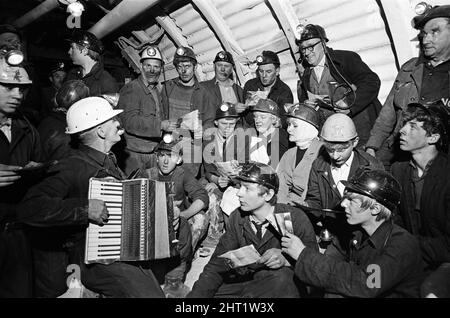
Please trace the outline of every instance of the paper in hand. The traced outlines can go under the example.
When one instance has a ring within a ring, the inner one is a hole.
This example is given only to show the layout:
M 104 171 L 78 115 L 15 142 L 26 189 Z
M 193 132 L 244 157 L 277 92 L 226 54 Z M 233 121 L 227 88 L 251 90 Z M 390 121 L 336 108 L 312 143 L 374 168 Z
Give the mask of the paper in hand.
M 262 99 L 267 99 L 269 91 L 261 91 L 257 90 L 259 91 L 249 91 L 247 92 L 246 101 L 246 105 L 251 106 L 252 106 L 256 105 L 259 100 Z
M 227 188 L 223 194 L 223 195 L 222 199 L 220 203 L 220 207 L 224 213 L 228 215 L 228 216 L 235 210 L 240 207 L 240 204 L 239 199 L 237 196 L 238 189 L 231 186 Z
M 253 245 L 248 245 L 241 248 L 235 250 L 229 251 L 219 256 L 219 257 L 228 259 L 232 268 L 240 267 L 252 264 L 257 262 L 262 257 Z
M 237 176 L 239 172 L 240 168 L 239 165 L 232 161 L 228 161 L 224 162 L 213 162 L 221 176 L 226 177 L 230 177 Z
M 291 213 L 289 212 L 285 212 L 287 213 L 278 213 L 274 214 L 274 216 L 276 220 L 276 224 L 273 224 L 273 223 L 269 221 L 274 227 L 282 236 L 286 236 L 286 232 L 293 234 L 293 229 Z
M 200 124 L 199 119 L 199 114 L 198 110 L 195 110 L 185 115 L 181 118 L 179 120 L 181 129 L 182 128 L 187 129 L 193 131 L 199 128 Z

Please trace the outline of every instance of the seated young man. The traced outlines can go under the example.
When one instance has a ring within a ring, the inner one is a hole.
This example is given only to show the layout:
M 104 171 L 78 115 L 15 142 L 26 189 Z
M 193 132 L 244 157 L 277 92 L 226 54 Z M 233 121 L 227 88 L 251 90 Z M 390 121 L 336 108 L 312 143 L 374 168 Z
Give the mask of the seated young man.
M 282 240 L 283 251 L 296 260 L 295 269 L 296 276 L 303 282 L 322 289 L 327 293 L 347 297 L 418 297 L 420 284 L 422 277 L 422 266 L 418 241 L 404 229 L 394 224 L 391 218 L 392 212 L 400 202 L 401 190 L 398 181 L 385 171 L 361 169 L 348 181 L 342 181 L 345 187 L 344 198 L 341 204 L 345 211 L 348 224 L 358 227 L 354 234 L 348 255 L 343 255 L 339 258 L 321 254 L 315 249 L 305 246 L 302 239 L 293 234 L 288 233 Z
M 448 108 L 441 104 L 436 104 L 425 107 L 418 104 L 410 104 L 403 114 L 403 126 L 400 130 L 400 148 L 410 155 L 410 161 L 393 163 L 392 173 L 399 181 L 403 189 L 399 211 L 402 225 L 419 240 L 422 256 L 426 266 L 425 270 L 430 276 L 422 286 L 422 296 L 450 297 L 450 163 L 447 153 L 448 147 L 447 132 L 449 119 Z
M 193 288 L 188 297 L 249 297 L 253 298 L 268 297 L 300 297 L 299 287 L 294 280 L 293 270 L 290 261 L 294 261 L 281 252 L 281 233 L 277 215 L 284 217 L 289 214 L 291 218 L 293 233 L 301 237 L 309 247 L 317 250 L 317 244 L 312 226 L 305 214 L 300 210 L 284 204 L 276 204 L 276 194 L 278 190 L 279 182 L 276 172 L 268 165 L 260 163 L 246 163 L 239 174 L 238 178 L 241 184 L 238 194 L 241 206 L 231 214 L 227 231 L 222 235 L 214 253 Z M 261 256 L 258 261 L 246 266 L 230 266 L 226 259 L 220 256 L 224 253 L 244 247 L 251 244 Z
M 357 148 L 359 140 L 358 134 L 354 123 L 351 118 L 343 114 L 337 113 L 328 117 L 324 123 L 320 134 L 320 138 L 324 144 L 325 151 L 313 162 L 310 173 L 305 203 L 311 208 L 318 209 L 329 209 L 342 211 L 340 204 L 343 198 L 344 188 L 343 181 L 349 180 L 355 173 L 357 169 L 363 167 L 369 169 L 383 169 L 383 166 L 376 158 Z M 331 231 L 335 239 L 332 244 L 327 246 L 327 253 L 334 251 L 333 244 L 339 245 L 334 247 L 342 248 L 346 248 L 346 243 L 351 237 L 351 230 L 342 214 L 332 214 L 324 216 L 319 212 L 314 211 L 308 213 L 314 225 L 322 223 L 324 227 Z M 323 229 L 317 228 L 317 232 Z
M 231 182 L 231 178 L 237 176 L 229 171 L 225 171 L 221 168 L 219 163 L 230 162 L 234 165 L 237 170 L 238 163 L 244 163 L 248 158 L 248 152 L 245 152 L 246 148 L 244 131 L 241 129 L 235 130 L 239 117 L 235 107 L 230 103 L 223 103 L 216 111 L 214 123 L 216 127 L 215 133 L 211 135 L 211 139 L 204 139 L 203 163 L 205 172 L 205 178 L 209 183 L 205 186 L 209 193 L 218 188 L 221 192 L 225 190 Z
M 210 202 L 221 202 L 224 192 L 232 183 L 232 179 L 236 177 L 241 165 L 248 160 L 249 154 L 249 137 L 244 129 L 240 127 L 236 128 L 239 118 L 236 108 L 233 104 L 224 102 L 217 108 L 214 123 L 216 127 L 214 133 L 210 135 L 210 138 L 205 138 L 203 144 L 203 156 L 204 178 L 201 180 L 210 196 Z M 228 215 L 222 211 L 218 204 L 210 208 L 211 212 L 210 233 L 211 237 L 216 238 L 221 235 L 223 228 L 228 222 Z M 213 221 L 215 215 L 217 222 Z
M 168 143 L 161 141 L 156 148 L 157 166 L 146 170 L 142 174 L 142 176 L 155 180 L 174 183 L 174 208 L 180 216 L 180 243 L 182 242 L 180 253 L 180 260 L 169 260 L 170 265 L 166 265 L 173 270 L 167 275 L 174 276 L 184 277 L 187 272 L 192 256 L 192 249 L 195 248 L 198 242 L 206 232 L 208 227 L 208 219 L 203 210 L 208 207 L 209 201 L 208 194 L 197 179 L 187 170 L 180 166 L 183 154 L 182 144 L 176 141 L 172 141 Z M 189 223 L 189 227 L 184 227 L 185 220 Z M 173 269 L 174 265 L 177 268 Z

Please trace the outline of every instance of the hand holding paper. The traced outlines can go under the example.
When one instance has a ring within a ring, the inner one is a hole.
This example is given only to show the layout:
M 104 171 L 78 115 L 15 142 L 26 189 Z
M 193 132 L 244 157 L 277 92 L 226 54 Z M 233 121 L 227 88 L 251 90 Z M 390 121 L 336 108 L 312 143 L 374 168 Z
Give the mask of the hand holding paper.
M 256 263 L 260 260 L 261 256 L 258 252 L 253 245 L 248 245 L 238 249 L 226 252 L 218 257 L 224 258 L 228 260 L 231 267 L 234 268 L 240 267 Z

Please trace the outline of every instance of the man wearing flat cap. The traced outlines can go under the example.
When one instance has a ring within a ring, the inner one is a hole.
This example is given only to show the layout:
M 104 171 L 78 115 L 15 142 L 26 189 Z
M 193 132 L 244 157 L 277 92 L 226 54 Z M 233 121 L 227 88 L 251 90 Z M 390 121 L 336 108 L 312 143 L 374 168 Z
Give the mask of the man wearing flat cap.
M 101 57 L 104 51 L 103 43 L 93 34 L 87 31 L 75 29 L 69 39 L 70 47 L 68 53 L 73 64 L 77 66 L 68 73 L 66 80 L 82 80 L 89 88 L 91 96 L 100 96 L 103 94 L 113 94 L 118 92 L 119 88 L 117 82 L 111 74 L 104 69 L 103 61 Z
M 331 115 L 338 112 L 346 114 L 354 121 L 361 145 L 365 144 L 369 137 L 370 130 L 377 117 L 381 105 L 377 98 L 380 86 L 380 79 L 364 62 L 358 54 L 352 51 L 334 50 L 326 46 L 328 39 L 324 29 L 319 25 L 307 24 L 303 29 L 298 42 L 301 58 L 299 62 L 303 64 L 305 70 L 301 76 L 299 83 L 298 94 L 299 101 L 311 100 L 318 103 L 322 122 Z M 348 91 L 347 97 L 343 92 Z M 329 84 L 335 82 L 335 86 Z
M 418 57 L 413 58 L 405 63 L 401 68 L 396 78 L 393 86 L 372 129 L 366 150 L 370 153 L 375 154 L 386 166 L 390 166 L 394 161 L 398 161 L 400 153 L 397 136 L 402 126 L 402 113 L 409 103 L 419 103 L 426 106 L 440 100 L 450 97 L 450 4 L 441 6 L 428 7 L 413 19 L 412 23 L 415 29 L 419 30 L 419 37 L 421 52 Z
M 246 82 L 244 86 L 244 98 L 246 98 L 246 106 L 255 105 L 259 98 L 270 99 L 274 101 L 278 106 L 283 127 L 285 127 L 284 106 L 287 103 L 293 103 L 293 95 L 291 90 L 288 85 L 279 78 L 280 70 L 280 61 L 277 54 L 271 51 L 264 51 L 256 59 L 258 67 L 256 73 L 257 77 Z M 247 107 L 244 114 L 248 125 L 252 126 L 254 121 L 251 113 Z M 243 112 L 239 108 L 238 112 Z
M 215 77 L 212 79 L 201 83 L 211 94 L 212 98 L 212 102 L 216 107 L 220 106 L 222 102 L 228 102 L 233 104 L 244 103 L 243 89 L 234 81 L 233 76 L 234 61 L 231 53 L 224 51 L 219 51 L 214 60 L 214 65 Z

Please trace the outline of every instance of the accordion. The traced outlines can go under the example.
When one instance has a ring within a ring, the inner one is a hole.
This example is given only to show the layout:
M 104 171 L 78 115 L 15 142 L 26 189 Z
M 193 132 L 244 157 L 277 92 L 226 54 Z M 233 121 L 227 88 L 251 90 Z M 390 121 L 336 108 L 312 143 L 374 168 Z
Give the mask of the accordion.
M 90 178 L 88 199 L 99 199 L 104 201 L 109 213 L 108 223 L 102 226 L 90 223 L 86 231 L 85 264 L 98 263 L 109 264 L 116 261 L 141 261 L 167 258 L 178 255 L 176 233 L 173 227 L 173 183 L 162 182 L 149 179 L 137 179 L 120 181 L 113 179 L 106 179 Z

